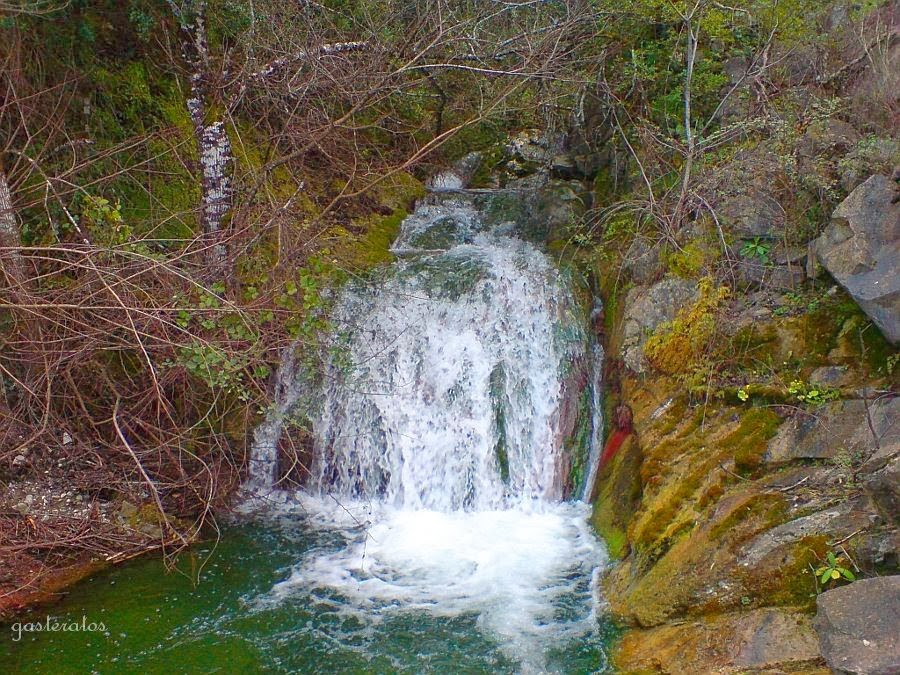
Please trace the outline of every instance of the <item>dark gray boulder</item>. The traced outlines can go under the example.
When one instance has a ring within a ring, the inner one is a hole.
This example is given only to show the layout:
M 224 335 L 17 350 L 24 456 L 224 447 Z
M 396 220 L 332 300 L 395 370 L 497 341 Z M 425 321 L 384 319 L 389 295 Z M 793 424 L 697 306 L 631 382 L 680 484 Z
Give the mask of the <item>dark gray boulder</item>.
M 900 342 L 900 220 L 900 202 L 895 202 L 898 187 L 890 178 L 876 174 L 854 190 L 837 208 L 833 214 L 831 223 L 814 244 L 819 261 L 846 290 L 893 344 Z
M 897 675 L 900 671 L 900 575 L 861 580 L 820 594 L 817 598 L 817 613 L 814 624 L 819 636 L 821 652 L 827 663 L 835 672 L 865 675 Z
M 885 398 L 868 402 L 860 400 L 833 401 L 811 412 L 799 413 L 783 424 L 769 443 L 765 457 L 766 462 L 777 464 L 804 459 L 835 460 L 844 455 L 846 460 L 869 460 L 876 449 L 900 443 L 900 427 L 895 423 L 900 413 L 900 398 Z

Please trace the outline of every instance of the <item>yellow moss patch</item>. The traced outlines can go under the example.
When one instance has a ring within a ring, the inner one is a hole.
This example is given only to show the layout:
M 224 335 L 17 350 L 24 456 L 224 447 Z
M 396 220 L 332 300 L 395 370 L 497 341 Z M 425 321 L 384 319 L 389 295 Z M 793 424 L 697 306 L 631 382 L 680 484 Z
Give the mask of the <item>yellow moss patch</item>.
M 811 568 L 817 566 L 819 560 L 824 558 L 829 549 L 826 536 L 814 535 L 799 540 L 786 552 L 780 555 L 777 560 L 764 560 L 759 566 L 739 570 L 738 576 L 752 599 L 758 599 L 768 605 L 794 605 L 810 610 L 815 609 L 816 585 Z
M 648 339 L 644 347 L 644 352 L 650 364 L 659 371 L 669 374 L 685 373 L 699 358 L 707 348 L 716 330 L 716 315 L 721 302 L 729 296 L 729 290 L 724 287 L 715 288 L 712 278 L 705 278 L 700 282 L 698 299 L 694 304 L 681 310 L 673 321 L 662 324 Z
M 345 228 L 339 226 L 330 229 L 325 238 L 330 241 L 330 257 L 339 268 L 354 274 L 365 273 L 380 264 L 388 262 L 392 259 L 389 249 L 399 231 L 401 223 L 407 215 L 406 210 L 398 209 L 389 216 L 373 216 L 354 223 L 365 228 L 363 235 L 354 235 Z
M 720 539 L 727 542 L 733 547 L 737 546 L 759 531 L 783 522 L 787 513 L 787 504 L 785 499 L 782 495 L 773 493 L 748 493 L 743 500 L 710 528 L 709 536 L 713 539 Z

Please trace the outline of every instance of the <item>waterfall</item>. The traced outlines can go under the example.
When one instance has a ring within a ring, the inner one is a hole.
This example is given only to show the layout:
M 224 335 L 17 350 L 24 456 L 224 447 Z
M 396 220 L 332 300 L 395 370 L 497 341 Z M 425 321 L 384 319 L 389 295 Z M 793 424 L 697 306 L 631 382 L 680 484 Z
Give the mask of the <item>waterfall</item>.
M 599 465 L 604 443 L 603 434 L 602 378 L 603 374 L 604 352 L 602 345 L 597 343 L 592 346 L 591 355 L 591 389 L 592 403 L 591 407 L 592 417 L 590 451 L 587 466 L 587 473 L 581 496 L 582 501 L 590 502 L 599 469 Z
M 399 258 L 377 282 L 357 282 L 346 287 L 332 314 L 333 336 L 315 402 L 305 393 L 313 384 L 290 355 L 278 375 L 275 407 L 254 436 L 249 492 L 272 492 L 281 428 L 299 405 L 311 411 L 316 447 L 305 490 L 280 497 L 282 513 L 300 513 L 322 530 L 335 532 L 340 543 L 304 556 L 289 576 L 258 601 L 262 608 L 298 596 L 326 600 L 364 625 L 401 611 L 448 617 L 478 615 L 478 625 L 527 671 L 551 671 L 546 654 L 573 639 L 595 634 L 596 576 L 606 555 L 588 528 L 586 504 L 563 501 L 571 494 L 589 496 L 602 440 L 599 406 L 603 349 L 593 345 L 568 280 L 540 250 L 515 236 L 512 223 L 487 223 L 478 205 L 454 187 L 426 198 L 404 222 L 392 250 Z M 590 447 L 572 448 L 575 437 Z
M 344 333 L 352 370 L 345 372 L 332 360 L 327 369 L 323 412 L 316 428 L 318 444 L 313 474 L 316 490 L 349 498 L 378 499 L 399 507 L 445 511 L 496 508 L 532 499 L 557 500 L 563 498 L 561 410 L 565 370 L 582 355 L 584 336 L 570 292 L 546 257 L 524 241 L 484 231 L 475 211 L 463 201 L 423 207 L 406 223 L 396 247 L 405 251 L 428 247 L 431 252 L 400 262 L 389 278 L 376 287 L 361 286 L 347 292 L 335 316 L 338 331 Z M 437 244 L 450 245 L 445 251 L 433 252 Z

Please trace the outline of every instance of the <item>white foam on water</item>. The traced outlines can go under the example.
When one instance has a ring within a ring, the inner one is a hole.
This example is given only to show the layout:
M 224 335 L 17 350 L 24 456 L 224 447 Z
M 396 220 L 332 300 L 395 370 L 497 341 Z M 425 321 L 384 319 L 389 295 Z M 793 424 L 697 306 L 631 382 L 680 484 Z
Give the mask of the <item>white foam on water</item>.
M 321 528 L 338 530 L 346 540 L 344 545 L 310 551 L 293 569 L 290 576 L 257 601 L 261 608 L 296 598 L 320 597 L 334 604 L 334 611 L 371 623 L 399 613 L 422 612 L 434 617 L 478 616 L 477 625 L 509 656 L 521 662 L 523 671 L 542 672 L 546 652 L 570 640 L 587 637 L 597 630 L 595 570 L 603 566 L 607 556 L 587 525 L 587 506 L 581 503 L 534 503 L 531 508 L 450 512 L 398 509 L 380 504 L 346 503 L 302 495 L 296 504 Z

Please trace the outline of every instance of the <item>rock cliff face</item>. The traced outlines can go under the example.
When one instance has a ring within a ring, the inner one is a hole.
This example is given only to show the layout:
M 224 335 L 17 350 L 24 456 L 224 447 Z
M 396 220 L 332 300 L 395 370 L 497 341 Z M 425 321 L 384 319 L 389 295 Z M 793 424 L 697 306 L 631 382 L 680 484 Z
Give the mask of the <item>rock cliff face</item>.
M 876 125 L 843 115 L 811 122 L 789 139 L 751 138 L 722 162 L 698 171 L 696 179 L 703 205 L 675 232 L 655 233 L 637 218 L 628 235 L 608 234 L 602 260 L 593 269 L 607 312 L 603 328 L 608 357 L 607 410 L 626 406 L 633 412 L 633 428 L 611 430 L 594 495 L 593 523 L 619 561 L 603 580 L 610 610 L 628 627 L 613 657 L 619 672 L 725 672 L 851 673 L 900 672 L 891 635 L 900 634 L 900 616 L 889 606 L 896 587 L 900 490 L 900 435 L 896 345 L 900 337 L 900 194 L 890 168 L 900 160 L 895 141 L 872 132 Z M 846 570 L 855 582 L 842 574 L 823 582 L 822 569 L 831 565 Z M 797 62 L 799 83 L 820 76 L 800 73 L 819 58 L 809 53 L 807 66 Z M 875 75 L 862 73 L 847 87 L 850 94 Z M 819 101 L 823 92 L 808 86 L 796 95 Z M 816 189 L 831 200 L 811 206 Z
M 897 457 L 900 441 L 895 423 L 898 399 L 886 394 L 843 391 L 851 397 L 801 411 L 788 402 L 789 392 L 766 391 L 769 403 L 695 399 L 693 403 L 676 378 L 626 373 L 620 380 L 621 397 L 634 411 L 634 432 L 601 471 L 593 522 L 620 560 L 605 579 L 605 593 L 613 613 L 632 626 L 619 648 L 616 661 L 622 672 L 744 672 L 758 668 L 779 668 L 785 672 L 806 672 L 821 661 L 810 619 L 820 585 L 812 573 L 833 551 L 860 576 L 896 571 Z
M 817 612 L 815 624 L 819 634 L 822 654 L 836 672 L 872 675 L 888 675 L 900 671 L 900 575 L 863 580 L 851 585 L 823 593 L 817 599 Z

